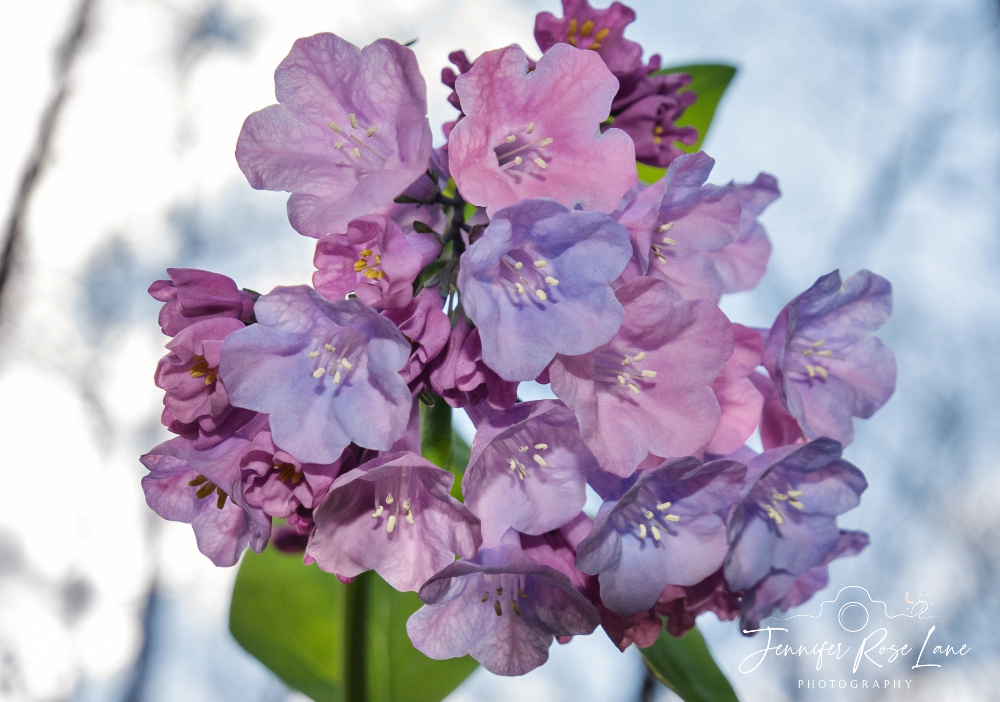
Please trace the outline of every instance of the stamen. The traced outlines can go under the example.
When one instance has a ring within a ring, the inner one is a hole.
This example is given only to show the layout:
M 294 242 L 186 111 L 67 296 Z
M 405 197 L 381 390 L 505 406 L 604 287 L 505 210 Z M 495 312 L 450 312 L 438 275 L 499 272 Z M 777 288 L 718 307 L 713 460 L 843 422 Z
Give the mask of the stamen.
M 664 242 L 662 243 L 672 246 L 677 246 L 677 241 L 669 237 L 664 237 L 662 241 Z
M 546 147 L 555 141 L 554 140 L 554 139 L 550 137 L 544 139 L 540 142 L 539 147 L 542 148 Z
M 515 287 L 518 293 L 522 295 L 526 294 L 524 288 L 519 282 L 515 282 Z
M 533 162 L 541 168 L 543 169 L 547 168 L 547 164 L 542 158 L 538 157 L 537 157 L 533 159 Z
M 355 113 L 350 113 L 349 116 L 349 120 L 351 124 L 351 125 L 354 129 L 358 129 L 359 127 L 356 117 Z
M 222 490 L 221 488 L 217 488 L 218 498 L 216 505 L 219 510 L 223 509 L 227 498 L 227 493 Z
M 369 128 L 365 131 L 366 137 L 370 137 L 376 132 L 377 128 L 375 125 L 368 127 Z
M 520 447 L 519 448 L 519 452 L 524 453 L 525 453 L 531 448 L 528 446 L 522 446 Z
M 828 376 L 828 371 L 824 367 L 816 365 L 815 368 L 816 373 L 821 376 L 825 380 Z
M 522 480 L 526 479 L 527 475 L 526 468 L 522 463 L 518 462 L 517 466 L 519 478 Z
M 638 362 L 644 360 L 646 357 L 646 352 L 644 351 L 640 351 L 639 353 L 635 355 L 634 360 Z
M 657 231 L 660 232 L 665 232 L 673 228 L 674 226 L 674 222 L 670 222 L 660 226 Z
M 513 143 L 516 139 L 515 135 L 510 135 L 506 137 L 506 141 L 509 143 Z
M 510 458 L 510 466 L 509 470 L 512 472 L 516 470 L 517 466 L 517 462 L 514 458 Z
M 396 521 L 396 515 L 393 514 L 389 516 L 387 523 L 387 533 L 392 533 L 395 527 Z
M 654 513 L 648 510 L 643 509 L 643 513 L 644 515 L 647 520 L 650 520 L 654 518 Z
M 360 158 L 360 152 L 359 148 L 355 147 L 351 152 L 352 156 L 356 159 Z
M 641 376 L 647 378 L 657 378 L 657 372 L 652 370 L 641 370 Z
M 651 525 L 650 530 L 654 539 L 657 541 L 661 541 L 661 536 L 659 530 L 656 525 Z
M 823 346 L 826 342 L 825 338 L 820 340 L 812 343 L 811 345 L 813 348 L 817 348 Z
M 529 123 L 529 124 L 525 130 L 525 134 L 530 134 L 534 131 L 535 127 L 535 123 L 533 121 Z
M 199 499 L 203 499 L 214 492 L 216 487 L 212 482 L 207 482 L 199 488 L 196 493 L 196 497 Z
M 832 357 L 833 355 L 833 351 L 829 350 L 821 350 L 816 352 L 816 355 L 826 357 Z
M 385 501 L 386 505 L 390 505 L 394 503 L 394 499 L 391 493 L 386 496 Z
M 384 510 L 383 506 L 378 504 L 375 511 L 372 515 L 371 514 L 372 518 L 376 518 L 380 517 Z
M 354 367 L 353 366 L 346 358 L 342 358 L 340 361 L 341 366 L 346 370 L 350 370 Z
M 583 23 L 580 29 L 580 37 L 588 37 L 592 32 L 594 28 L 594 23 L 592 20 L 588 20 Z
M 630 389 L 634 394 L 639 395 L 641 392 L 640 388 L 637 385 L 630 383 L 628 387 L 630 388 Z
M 307 357 L 311 359 L 315 359 L 319 356 L 319 352 L 318 351 L 315 351 L 307 353 Z
M 502 616 L 502 608 L 501 604 L 499 600 L 494 600 L 494 610 L 497 616 Z
M 337 141 L 334 146 L 334 148 L 339 150 L 340 149 L 345 145 L 345 141 Z
M 546 276 L 544 280 L 548 284 L 552 286 L 558 286 L 559 282 L 558 279 L 555 278 L 551 276 Z
M 516 601 L 512 600 L 511 602 L 511 606 L 513 611 L 516 616 L 521 616 L 521 613 L 519 605 Z
M 790 497 L 798 497 L 802 495 L 803 495 L 803 491 L 799 490 L 788 490 L 786 494 Z
M 803 356 L 808 356 L 813 355 L 814 351 L 811 347 L 801 352 Z
M 533 263 L 536 268 L 543 268 L 547 266 L 547 262 L 543 259 L 538 259 L 540 260 L 535 260 Z
M 533 447 L 538 450 L 545 450 L 549 448 L 547 444 L 543 443 L 534 443 Z
M 331 344 L 327 343 L 324 347 L 326 351 L 333 353 L 336 349 Z
M 519 588 L 518 591 L 518 596 L 522 598 L 526 598 L 528 596 L 527 595 L 523 590 Z
M 519 261 L 517 261 L 514 266 L 515 270 L 519 270 L 523 269 L 523 263 Z
M 621 365 L 628 365 L 632 362 L 631 361 L 630 357 L 626 355 L 623 361 L 621 361 Z
M 804 509 L 804 505 L 802 502 L 792 499 L 790 501 L 789 499 L 789 504 L 793 507 L 799 510 L 803 510 Z
M 496 591 L 497 597 L 501 597 L 503 593 L 503 587 L 501 586 L 496 589 Z
M 548 466 L 548 465 L 544 458 L 537 454 L 533 454 L 533 460 L 540 466 L 544 468 Z
M 788 498 L 788 496 L 784 494 L 778 493 L 774 493 L 772 497 L 780 501 L 786 501 Z
M 608 36 L 610 32 L 610 28 L 604 28 L 599 31 L 595 37 L 595 43 L 599 42 Z M 591 48 L 593 49 L 594 47 L 592 44 Z
M 522 157 L 518 156 L 515 156 L 515 158 L 513 162 L 514 166 L 520 166 L 523 161 Z
M 680 517 L 676 515 L 672 514 L 666 514 L 668 515 L 664 515 L 664 520 L 672 522 L 676 522 L 680 521 Z
M 203 484 L 208 480 L 204 475 L 199 475 L 187 483 L 190 486 L 198 486 Z
M 672 502 L 663 502 L 665 503 L 660 503 L 656 505 L 656 509 L 660 511 L 664 511 L 668 510 L 671 506 Z
M 317 379 L 321 377 L 325 374 L 326 370 L 325 368 L 318 368 L 312 373 L 312 377 L 316 378 Z
M 335 385 L 340 383 L 342 378 L 340 370 L 335 370 L 334 374 L 332 379 Z
M 814 378 L 816 374 L 816 370 L 814 366 L 807 364 L 805 367 L 810 378 Z
M 539 289 L 535 291 L 535 294 L 538 299 L 543 302 L 547 300 L 547 296 L 545 292 Z
M 624 386 L 626 382 L 626 376 L 625 374 L 622 374 L 618 375 L 618 381 L 620 386 Z
M 342 133 L 342 129 L 336 124 L 334 122 L 330 121 L 327 126 L 337 133 Z M 340 142 L 341 144 L 344 142 Z
M 487 602 L 490 596 L 488 591 L 485 591 L 481 599 L 482 604 L 483 603 Z
M 646 526 L 643 524 L 639 524 L 639 535 L 641 539 L 645 539 L 647 534 Z

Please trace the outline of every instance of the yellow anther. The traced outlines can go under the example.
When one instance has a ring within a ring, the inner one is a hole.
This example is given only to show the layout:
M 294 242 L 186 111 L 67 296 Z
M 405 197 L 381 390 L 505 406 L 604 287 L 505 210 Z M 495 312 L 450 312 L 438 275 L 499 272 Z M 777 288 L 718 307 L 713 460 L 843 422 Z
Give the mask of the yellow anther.
M 765 505 L 765 510 L 768 516 L 772 519 L 779 525 L 784 524 L 784 519 L 781 514 L 770 505 Z
M 523 590 L 519 588 L 518 591 L 518 596 L 522 598 L 526 598 L 528 596 L 527 595 Z
M 626 355 L 623 361 L 621 361 L 621 365 L 628 365 L 632 362 L 630 357 Z
M 547 168 L 547 164 L 542 158 L 538 157 L 537 157 L 533 159 L 533 161 L 536 165 L 543 169 Z
M 342 129 L 336 124 L 334 122 L 330 121 L 327 126 L 337 133 L 342 133 Z M 344 142 L 340 142 L 341 144 Z
M 825 345 L 826 341 L 825 339 L 822 339 L 812 343 L 811 345 L 813 348 L 817 348 L 822 346 Z
M 515 283 L 515 287 L 518 293 L 522 295 L 526 294 L 523 286 L 519 283 Z
M 665 515 L 664 516 L 664 520 L 672 522 L 676 522 L 680 521 L 680 517 L 677 515 L 671 514 L 667 514 Z
M 321 377 L 325 374 L 326 370 L 325 368 L 318 368 L 312 373 L 312 377 L 316 378 L 317 379 Z
M 335 385 L 340 383 L 342 378 L 340 370 L 336 370 L 333 375 L 332 379 Z
M 659 503 L 656 505 L 656 509 L 660 511 L 664 511 L 668 510 L 671 506 L 672 502 L 665 502 L 663 503 Z
M 540 260 L 535 260 L 533 263 L 536 268 L 543 268 L 547 266 L 547 262 L 543 259 L 538 259 Z
M 537 450 L 545 450 L 549 448 L 547 444 L 543 443 L 536 443 L 532 446 Z
M 535 127 L 535 123 L 531 121 L 525 130 L 525 134 L 530 134 L 534 131 Z
M 515 135 L 510 135 L 506 137 L 506 142 L 510 143 L 514 142 L 516 139 Z
M 513 162 L 515 166 L 520 166 L 523 161 L 522 157 L 518 156 L 516 156 Z
M 381 255 L 379 254 L 375 254 L 374 258 L 374 262 L 376 266 L 381 264 Z
M 356 147 L 352 150 L 352 156 L 356 159 L 360 158 L 360 149 Z
M 324 347 L 326 351 L 331 352 L 331 353 L 335 351 L 335 347 L 328 343 L 324 345 Z
M 497 616 L 502 616 L 502 608 L 501 604 L 499 600 L 494 600 L 494 610 Z
M 595 39 L 596 43 L 601 41 L 608 36 L 610 32 L 609 28 L 602 29 L 596 34 Z
M 364 249 L 359 252 L 360 257 L 367 257 L 372 255 L 374 250 L 370 249 Z
M 593 32 L 594 26 L 594 22 L 591 20 L 586 20 L 580 28 L 580 37 L 588 37 Z
M 387 533 L 392 533 L 395 527 L 396 521 L 396 515 L 390 515 L 387 522 Z
M 813 355 L 814 351 L 812 348 L 805 349 L 807 350 L 802 351 L 802 355 L 804 356 L 808 356 Z
M 543 467 L 547 467 L 547 463 L 544 458 L 537 454 L 533 454 L 533 459 L 539 466 Z
M 554 139 L 550 137 L 544 139 L 540 142 L 539 147 L 542 148 L 546 147 L 552 143 L 553 143 Z
M 639 534 L 641 539 L 645 539 L 647 534 L 646 526 L 643 524 L 639 524 Z
M 816 374 L 816 370 L 814 366 L 807 364 L 805 367 L 810 378 L 814 378 Z
M 512 600 L 511 602 L 511 606 L 513 611 L 516 616 L 521 616 L 521 613 L 519 605 L 516 601 Z
M 488 591 L 485 591 L 481 599 L 481 602 L 486 603 L 489 599 L 490 595 Z
M 537 290 L 536 289 L 535 294 L 538 299 L 543 302 L 547 300 L 547 296 L 545 292 L 541 290 Z
M 315 351 L 307 353 L 308 358 L 313 359 L 317 358 L 319 356 L 319 352 L 318 351 Z
M 577 31 L 578 24 L 576 18 L 571 18 L 568 33 L 572 37 Z
M 378 518 L 383 513 L 384 509 L 382 505 L 378 505 L 376 508 L 375 512 L 371 515 L 373 519 L 374 518 Z
M 833 351 L 829 350 L 821 350 L 816 352 L 816 355 L 826 357 L 833 357 Z
M 639 395 L 641 392 L 640 388 L 636 385 L 632 383 L 630 383 L 628 387 L 634 394 Z
M 639 353 L 635 355 L 634 360 L 638 362 L 644 360 L 646 356 L 647 355 L 645 351 L 640 351 Z
M 340 365 L 346 370 L 350 370 L 354 367 L 353 366 L 346 358 L 340 360 Z
M 816 373 L 825 380 L 828 376 L 828 371 L 824 367 L 820 366 L 815 366 Z
M 552 286 L 558 286 L 559 282 L 558 279 L 555 278 L 551 276 L 546 276 L 544 280 L 548 284 Z
M 515 270 L 519 270 L 523 269 L 523 263 L 519 261 L 515 263 L 515 267 L 514 265 Z
M 341 149 L 345 144 L 345 142 L 341 141 L 337 141 L 334 145 L 335 150 L 336 149 Z
M 799 490 L 789 490 L 787 493 L 788 496 L 793 498 L 801 496 L 804 494 L 803 491 Z
M 657 377 L 657 372 L 652 370 L 641 370 L 641 376 L 647 378 L 653 378 Z
M 662 240 L 664 244 L 671 246 L 675 246 L 677 245 L 677 241 L 669 237 L 664 237 L 663 240 Z
M 367 269 L 361 274 L 366 278 L 374 280 L 378 278 L 378 271 L 374 269 Z
M 643 510 L 644 517 L 648 520 L 650 520 L 654 518 L 654 513 L 648 510 Z
M 359 128 L 355 113 L 350 113 L 349 116 L 349 120 L 351 124 L 352 127 L 356 129 Z
M 354 268 L 355 272 L 359 272 L 364 270 L 367 266 L 367 262 L 362 258 L 354 263 Z
M 654 135 L 653 140 L 654 144 L 658 145 L 662 144 L 663 140 L 661 136 Z
M 799 510 L 803 510 L 804 509 L 804 505 L 802 502 L 792 499 L 790 501 L 789 499 L 789 504 L 793 507 Z
M 662 126 L 660 125 L 655 125 L 653 129 L 653 134 L 658 135 L 662 135 L 664 130 Z
M 377 128 L 375 125 L 368 127 L 365 132 L 366 136 L 370 137 L 376 132 Z
M 674 222 L 668 222 L 658 227 L 658 231 L 661 232 L 665 232 L 673 228 L 674 226 Z
M 650 528 L 653 538 L 657 541 L 661 541 L 661 536 L 658 528 L 653 524 Z
M 788 496 L 784 494 L 775 492 L 772 496 L 773 498 L 778 500 L 781 501 L 786 501 L 788 498 Z

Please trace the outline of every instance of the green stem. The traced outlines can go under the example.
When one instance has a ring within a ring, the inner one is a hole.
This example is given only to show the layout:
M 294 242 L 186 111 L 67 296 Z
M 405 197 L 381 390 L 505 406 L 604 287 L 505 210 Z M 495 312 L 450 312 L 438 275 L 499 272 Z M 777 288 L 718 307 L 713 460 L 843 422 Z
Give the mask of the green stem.
M 450 470 L 452 466 L 451 408 L 441 397 L 435 397 L 435 404 L 430 407 L 421 404 L 421 431 L 422 453 L 425 458 L 446 470 Z
M 368 603 L 372 572 L 368 571 L 357 576 L 345 589 L 345 606 L 343 648 L 343 664 L 344 698 L 345 702 L 368 702 L 367 659 Z

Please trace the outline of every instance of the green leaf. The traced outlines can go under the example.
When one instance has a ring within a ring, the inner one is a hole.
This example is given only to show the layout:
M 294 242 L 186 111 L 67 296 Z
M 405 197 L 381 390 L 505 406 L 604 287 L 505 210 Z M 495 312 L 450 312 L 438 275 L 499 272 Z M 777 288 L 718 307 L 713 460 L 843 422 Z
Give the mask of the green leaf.
M 719 103 L 737 71 L 736 67 L 723 64 L 692 64 L 665 68 L 652 75 L 659 75 L 673 73 L 689 73 L 692 77 L 692 81 L 682 92 L 692 90 L 697 93 L 698 98 L 695 104 L 687 108 L 681 118 L 677 120 L 677 126 L 693 126 L 698 129 L 699 136 L 697 141 L 691 145 L 675 142 L 676 146 L 689 154 L 700 150 L 709 130 Z M 644 164 L 637 164 L 640 179 L 644 182 L 651 183 L 664 176 L 665 169 L 648 166 Z
M 663 631 L 652 646 L 640 650 L 647 666 L 656 678 L 687 702 L 738 702 L 738 698 L 728 680 L 714 660 L 700 631 L 695 627 L 679 638 L 670 635 L 664 625 Z

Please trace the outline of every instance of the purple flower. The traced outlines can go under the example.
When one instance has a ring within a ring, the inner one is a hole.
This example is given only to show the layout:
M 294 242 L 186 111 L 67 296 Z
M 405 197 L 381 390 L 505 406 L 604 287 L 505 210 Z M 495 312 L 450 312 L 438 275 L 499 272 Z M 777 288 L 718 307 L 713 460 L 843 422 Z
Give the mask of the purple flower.
M 777 181 L 773 176 L 761 173 L 752 184 L 728 184 L 734 189 L 742 207 L 739 235 L 736 241 L 711 254 L 715 268 L 723 282 L 723 293 L 733 293 L 753 289 L 764 275 L 771 251 L 771 245 L 766 232 L 757 219 L 766 207 L 780 196 Z
M 842 282 L 838 270 L 819 278 L 811 288 L 798 296 L 782 310 L 774 324 L 765 345 L 764 363 L 781 394 L 784 403 L 809 438 L 826 436 L 847 444 L 854 440 L 852 417 L 869 418 L 886 402 L 894 391 L 896 379 L 895 355 L 882 341 L 871 334 L 886 322 L 892 311 L 891 285 L 887 280 L 864 269 Z
M 207 319 L 226 317 L 247 322 L 253 318 L 254 297 L 249 293 L 239 290 L 233 280 L 223 275 L 196 269 L 183 269 L 171 268 L 166 270 L 170 279 L 153 282 L 148 291 L 153 298 L 164 303 L 159 314 L 159 323 L 164 334 L 172 337 L 188 326 Z
M 423 288 L 405 308 L 387 310 L 382 314 L 396 324 L 403 336 L 410 342 L 412 350 L 408 360 L 400 374 L 407 383 L 411 383 L 421 375 L 427 365 L 440 354 L 447 344 L 451 330 L 451 324 L 447 316 L 443 311 L 444 302 L 436 288 Z
M 685 153 L 674 143 L 694 144 L 698 138 L 698 130 L 692 126 L 677 127 L 676 122 L 698 98 L 693 90 L 684 90 L 691 82 L 692 78 L 689 74 L 679 73 L 652 75 L 660 70 L 660 56 L 654 55 L 646 66 L 639 65 L 627 75 L 619 74 L 620 87 L 611 108 L 614 126 L 623 130 L 632 138 L 635 145 L 637 161 L 653 166 L 665 168 Z
M 263 511 L 245 503 L 240 488 L 240 460 L 250 443 L 246 438 L 233 436 L 206 450 L 198 450 L 190 439 L 179 437 L 162 443 L 140 459 L 150 473 L 141 480 L 147 504 L 164 519 L 188 523 L 193 526 L 199 550 L 219 566 L 233 566 L 248 545 L 258 554 L 264 549 L 270 536 L 271 520 Z
M 481 543 L 479 520 L 463 505 L 449 494 L 455 475 L 410 452 L 398 452 L 380 456 L 339 477 L 333 485 L 326 499 L 314 513 L 316 528 L 306 550 L 307 562 L 316 562 L 321 569 L 349 578 L 373 569 L 398 591 L 414 591 L 458 556 L 472 557 Z
M 755 372 L 748 375 L 748 378 L 762 396 L 764 401 L 760 421 L 760 432 L 762 444 L 765 450 L 783 447 L 793 444 L 803 444 L 808 441 L 796 419 L 789 413 L 782 402 L 779 391 L 769 376 Z
M 635 246 L 648 264 L 648 275 L 666 280 L 684 299 L 704 299 L 718 301 L 725 285 L 713 262 L 712 254 L 735 242 L 739 236 L 742 207 L 734 189 L 729 186 L 704 185 L 715 162 L 702 152 L 679 157 L 670 166 L 665 177 L 665 194 L 661 203 L 659 216 L 647 239 L 640 239 Z
M 580 49 L 595 51 L 603 59 L 610 71 L 617 76 L 628 74 L 641 64 L 642 46 L 623 37 L 625 27 L 636 19 L 634 10 L 616 1 L 607 9 L 593 9 L 586 0 L 562 0 L 563 18 L 558 18 L 548 12 L 539 13 L 536 17 L 534 35 L 540 49 L 547 53 L 556 43 L 565 43 Z
M 477 405 L 484 401 L 493 409 L 506 409 L 517 401 L 517 383 L 504 380 L 483 361 L 481 339 L 478 328 L 471 328 L 462 315 L 451 331 L 446 350 L 435 359 L 430 366 L 429 381 L 434 392 L 445 399 L 453 407 L 465 407 L 470 404 Z
M 421 587 L 419 594 L 425 605 L 411 616 L 407 623 L 407 631 L 415 647 L 430 658 L 438 660 L 469 654 L 491 672 L 500 675 L 522 675 L 546 662 L 553 638 L 592 633 L 599 623 L 598 613 L 566 576 L 552 568 L 538 563 L 516 546 L 506 545 L 492 549 L 483 549 L 472 559 L 458 561 L 446 567 Z
M 721 418 L 713 436 L 705 448 L 706 452 L 717 455 L 731 454 L 741 448 L 759 425 L 765 398 L 750 379 L 750 375 L 758 375 L 755 371 L 762 361 L 762 341 L 758 331 L 733 323 L 734 349 L 733 353 L 712 385 L 721 410 Z
M 462 488 L 467 506 L 482 520 L 484 544 L 488 547 L 496 546 L 509 528 L 528 535 L 538 535 L 561 527 L 579 514 L 586 500 L 585 487 L 588 472 L 600 468 L 581 440 L 575 415 L 559 401 L 544 400 L 521 403 L 478 424 L 468 468 L 463 478 Z
M 334 462 L 349 443 L 376 450 L 388 450 L 403 433 L 408 422 L 412 397 L 399 371 L 406 364 L 411 348 L 394 324 L 357 299 L 329 302 L 308 286 L 278 287 L 256 301 L 258 323 L 229 336 L 223 347 L 219 373 L 234 405 L 268 413 L 275 443 L 304 462 L 326 464 Z
M 804 603 L 820 590 L 826 587 L 829 581 L 829 563 L 838 558 L 857 555 L 869 544 L 869 537 L 865 532 L 841 530 L 836 544 L 819 565 L 815 566 L 798 576 L 782 571 L 773 571 L 750 590 L 743 592 L 741 612 L 741 628 L 744 632 L 759 629 L 761 620 L 770 615 L 776 608 L 786 611 L 792 607 Z
M 729 512 L 742 487 L 746 468 L 737 462 L 721 460 L 704 464 L 696 458 L 689 457 L 665 462 L 657 468 L 642 472 L 633 486 L 617 501 L 606 500 L 599 511 L 591 534 L 579 545 L 576 566 L 585 573 L 599 574 L 602 603 L 615 613 L 627 616 L 652 608 L 666 585 L 692 586 L 715 572 L 722 564 L 727 550 L 726 530 Z
M 326 33 L 297 40 L 275 72 L 276 104 L 250 115 L 245 121 L 236 148 L 236 159 L 253 188 L 289 191 L 288 212 L 291 225 L 302 234 L 315 237 L 342 230 L 353 219 L 391 201 L 426 170 L 433 140 L 427 116 L 426 87 L 412 51 L 389 39 L 380 39 L 361 50 L 335 35 Z
M 464 308 L 481 333 L 484 362 L 506 380 L 529 380 L 537 377 L 557 353 L 574 355 L 586 353 L 611 339 L 620 326 L 623 312 L 609 284 L 620 275 L 631 254 L 627 230 L 605 214 L 571 210 L 550 199 L 526 200 L 497 212 L 483 235 L 463 254 L 457 282 Z
M 369 215 L 350 221 L 346 233 L 323 235 L 317 244 L 314 262 L 318 270 L 313 274 L 313 286 L 328 300 L 341 300 L 352 290 L 363 303 L 380 308 L 401 308 L 406 306 L 412 298 L 412 285 L 422 268 L 437 257 L 441 246 L 431 234 L 412 234 L 406 237 L 396 222 L 384 215 Z
M 608 117 L 611 101 L 617 89 L 617 82 L 596 54 L 561 44 L 552 47 L 529 74 L 526 54 L 517 45 L 485 53 L 477 59 L 472 69 L 455 81 L 465 115 L 452 130 L 448 148 L 451 173 L 467 202 L 486 207 L 488 216 L 525 198 L 549 197 L 570 208 L 582 203 L 585 210 L 611 212 L 618 206 L 621 196 L 637 182 L 633 143 L 622 130 L 612 129 L 601 135 L 599 125 Z
M 867 483 L 862 472 L 841 457 L 842 446 L 834 440 L 822 437 L 802 446 L 792 446 L 766 451 L 748 464 L 748 487 L 733 517 L 729 552 L 726 558 L 725 573 L 729 585 L 734 591 L 751 589 L 767 576 L 776 573 L 786 573 L 796 577 L 821 564 L 837 545 L 840 535 L 836 522 L 837 516 L 857 506 Z
M 584 441 L 603 469 L 623 478 L 629 476 L 650 453 L 660 457 L 689 455 L 703 448 L 713 436 L 720 419 L 720 407 L 711 385 L 734 350 L 730 320 L 711 301 L 683 301 L 667 283 L 643 276 L 615 291 L 626 312 L 623 324 L 614 339 L 584 356 L 557 356 L 550 369 L 552 391 L 576 413 Z

